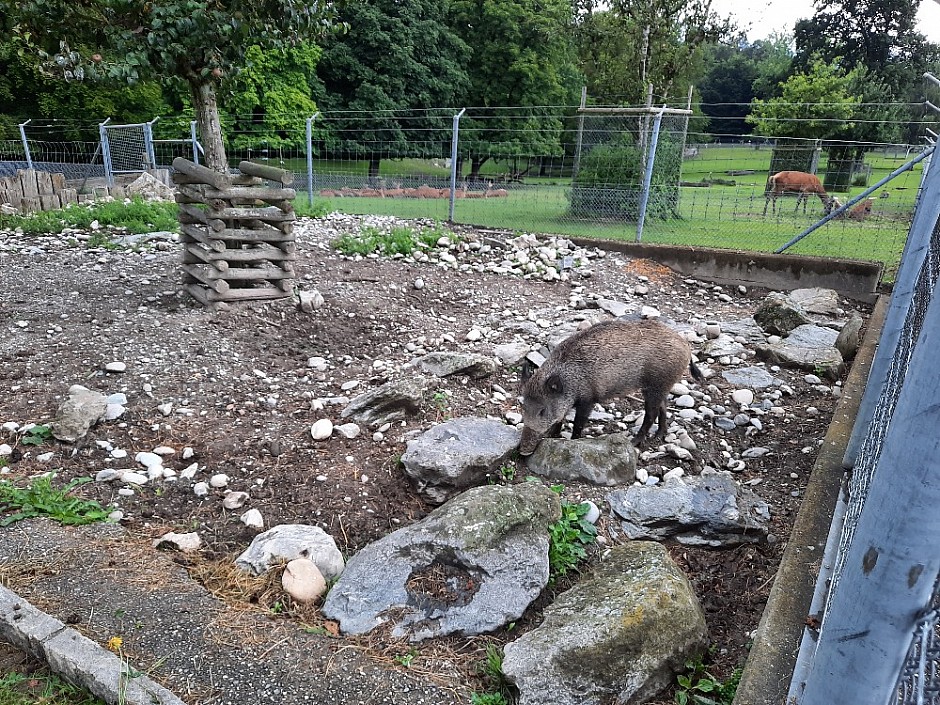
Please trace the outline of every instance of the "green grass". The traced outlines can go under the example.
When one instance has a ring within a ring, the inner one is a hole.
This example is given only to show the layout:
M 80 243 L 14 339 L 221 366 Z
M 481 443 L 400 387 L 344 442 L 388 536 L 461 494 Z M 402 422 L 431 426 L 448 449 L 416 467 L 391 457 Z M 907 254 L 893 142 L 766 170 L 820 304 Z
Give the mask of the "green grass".
M 34 671 L 22 667 L 18 667 L 0 676 L 0 705 L 35 705 L 40 702 L 44 705 L 105 705 L 103 701 L 51 673 L 45 668 Z
M 21 227 L 24 233 L 37 235 L 50 233 L 57 234 L 68 228 L 90 229 L 92 222 L 97 220 L 101 227 L 113 226 L 126 228 L 130 233 L 146 233 L 158 231 L 176 231 L 179 227 L 177 218 L 178 210 L 176 204 L 171 202 L 148 202 L 136 197 L 127 204 L 122 201 L 102 202 L 90 204 L 72 205 L 66 208 L 27 215 L 0 216 L 0 227 L 15 229 Z

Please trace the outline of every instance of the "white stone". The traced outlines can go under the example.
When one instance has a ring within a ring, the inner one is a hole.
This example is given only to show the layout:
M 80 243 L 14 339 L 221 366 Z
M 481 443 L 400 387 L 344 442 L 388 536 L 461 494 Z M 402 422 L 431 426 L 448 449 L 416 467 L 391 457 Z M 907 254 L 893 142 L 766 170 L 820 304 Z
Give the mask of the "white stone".
M 210 477 L 209 484 L 214 488 L 222 488 L 228 485 L 230 479 L 229 476 L 223 473 L 219 473 L 214 475 Z
M 648 471 L 644 467 L 640 467 L 636 469 L 635 476 L 636 481 L 642 484 L 646 484 L 649 477 Z
M 584 517 L 585 520 L 592 524 L 596 524 L 596 523 L 600 517 L 600 510 L 594 502 L 590 500 L 587 500 L 581 503 L 588 506 L 588 510 Z
M 125 372 L 127 368 L 126 363 L 118 361 L 114 361 L 106 364 L 104 368 L 106 372 L 115 373 L 121 373 Z
M 424 280 L 419 277 L 414 280 L 413 285 L 416 290 L 420 290 L 424 288 L 425 284 Z
M 95 476 L 95 481 L 100 482 L 107 482 L 112 481 L 121 477 L 123 471 L 109 468 L 98 471 Z
M 201 540 L 197 532 L 178 534 L 174 532 L 170 532 L 153 541 L 153 546 L 156 548 L 167 545 L 186 553 L 197 551 L 201 546 Z
M 282 588 L 295 600 L 302 603 L 309 603 L 315 601 L 326 592 L 326 581 L 317 566 L 310 560 L 306 558 L 297 558 L 287 563 L 282 576 Z
M 754 399 L 754 393 L 749 389 L 739 389 L 732 392 L 732 398 L 736 403 L 747 406 L 753 403 Z
M 693 408 L 696 404 L 695 399 L 691 396 L 686 394 L 677 398 L 675 401 L 676 406 L 683 408 Z
M 334 426 L 331 420 L 327 419 L 320 419 L 313 424 L 310 431 L 311 435 L 314 440 L 324 440 L 329 438 L 332 434 Z
M 144 485 L 148 483 L 149 479 L 147 476 L 137 472 L 128 471 L 122 473 L 120 481 L 138 485 Z
M 154 448 L 152 452 L 157 455 L 162 456 L 172 455 L 176 453 L 176 451 L 174 448 L 166 446 L 159 446 Z
M 680 479 L 684 474 L 684 469 L 676 467 L 670 470 L 663 475 L 663 481 L 674 479 Z
M 125 449 L 116 448 L 110 451 L 110 457 L 117 459 L 122 459 L 127 457 L 128 453 Z
M 19 423 L 11 421 L 10 422 L 6 422 L 1 426 L 2 430 L 7 432 L 12 433 L 16 432 L 19 428 Z
M 4 456 L 8 456 L 12 454 L 12 447 L 8 444 L 0 444 L 0 457 Z
M 180 477 L 183 479 L 192 479 L 195 475 L 199 468 L 198 463 L 193 463 L 180 472 Z
M 206 496 L 209 492 L 209 487 L 208 483 L 204 482 L 198 482 L 193 485 L 193 490 L 194 494 L 198 497 L 202 497 Z
M 148 452 L 140 452 L 135 455 L 135 461 L 143 465 L 148 468 L 155 467 L 162 467 L 163 461 L 162 457 L 154 453 Z
M 226 494 L 223 500 L 223 508 L 230 510 L 241 508 L 248 501 L 249 497 L 248 493 L 239 491 L 234 491 Z
M 194 450 L 190 447 L 184 447 L 181 458 L 185 460 L 191 459 L 195 455 Z
M 676 396 L 688 395 L 690 390 L 685 384 L 679 383 L 675 383 L 669 392 L 673 395 Z
M 479 341 L 482 337 L 482 333 L 479 329 L 473 328 L 466 334 L 465 339 L 470 342 Z
M 172 412 L 173 408 L 173 404 L 170 402 L 158 405 L 157 410 L 164 416 L 169 416 Z
M 264 528 L 264 523 L 263 518 L 259 510 L 255 509 L 250 509 L 240 517 L 241 522 L 250 528 L 256 529 L 260 529 Z
M 354 423 L 346 423 L 335 427 L 335 430 L 348 439 L 353 439 L 360 435 L 361 431 L 360 426 Z
M 652 319 L 659 318 L 661 315 L 660 311 L 654 307 L 646 305 L 641 307 L 640 314 L 642 318 L 647 319 Z
M 329 366 L 327 361 L 325 358 L 318 356 L 314 356 L 309 358 L 308 357 L 307 366 L 316 370 L 320 372 L 325 372 Z
M 359 386 L 360 382 L 359 380 L 351 380 L 346 382 L 341 385 L 341 391 L 349 391 Z

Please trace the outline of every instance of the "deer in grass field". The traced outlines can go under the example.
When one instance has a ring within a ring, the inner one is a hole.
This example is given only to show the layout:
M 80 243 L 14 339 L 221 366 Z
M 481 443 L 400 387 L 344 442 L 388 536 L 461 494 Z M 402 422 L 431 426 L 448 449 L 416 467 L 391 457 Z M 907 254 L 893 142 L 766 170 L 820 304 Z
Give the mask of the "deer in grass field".
M 795 210 L 799 208 L 800 202 L 803 202 L 805 214 L 808 199 L 811 194 L 816 194 L 823 203 L 825 214 L 830 213 L 832 206 L 832 200 L 827 193 L 820 180 L 816 175 L 797 171 L 782 171 L 769 176 L 765 190 L 765 204 L 763 215 L 766 216 L 768 203 L 773 203 L 772 213 L 776 213 L 776 201 L 781 194 L 794 193 L 798 195 Z

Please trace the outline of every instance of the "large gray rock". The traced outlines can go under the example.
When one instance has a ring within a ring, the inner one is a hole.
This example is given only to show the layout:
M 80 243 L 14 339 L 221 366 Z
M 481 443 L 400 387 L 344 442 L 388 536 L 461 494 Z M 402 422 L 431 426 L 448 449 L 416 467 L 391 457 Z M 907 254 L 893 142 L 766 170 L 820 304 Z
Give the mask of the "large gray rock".
M 521 362 L 530 351 L 530 345 L 524 342 L 511 342 L 494 346 L 494 354 L 504 365 L 509 366 L 515 365 Z
M 763 367 L 751 366 L 753 367 L 738 368 L 722 371 L 721 376 L 732 385 L 736 387 L 746 387 L 752 389 L 764 389 L 779 383 L 779 380 L 772 375 Z
M 687 579 L 660 544 L 638 541 L 615 547 L 598 567 L 545 609 L 543 624 L 504 647 L 503 672 L 520 691 L 519 705 L 599 705 L 603 703 L 639 703 L 651 698 L 675 681 L 675 674 L 685 671 L 685 661 L 699 657 L 707 647 L 707 632 L 704 614 Z
M 731 356 L 740 355 L 746 351 L 745 346 L 737 341 L 729 335 L 722 333 L 717 338 L 709 340 L 702 346 L 702 352 L 707 356 L 717 358 L 725 356 Z
M 785 294 L 778 292 L 771 292 L 759 306 L 753 317 L 763 330 L 771 334 L 783 336 L 799 326 L 812 322 L 802 307 Z
M 835 290 L 817 287 L 798 289 L 789 292 L 788 297 L 806 312 L 831 316 L 839 315 L 839 308 L 838 294 Z
M 582 480 L 596 485 L 607 486 L 630 484 L 635 480 L 637 461 L 637 452 L 630 433 L 619 433 L 601 437 L 570 440 L 555 438 L 544 438 L 526 462 L 528 471 L 550 479 L 563 481 Z
M 328 580 L 338 577 L 344 571 L 344 560 L 332 537 L 319 527 L 299 524 L 283 524 L 257 535 L 249 546 L 235 561 L 237 566 L 256 575 L 264 574 L 275 562 L 307 558 L 315 564 L 324 578 Z
M 752 317 L 745 318 L 727 322 L 720 322 L 721 331 L 733 337 L 745 339 L 748 344 L 754 345 L 762 343 L 766 341 L 766 335 L 763 330 Z
M 621 527 L 629 539 L 650 539 L 659 540 L 672 538 L 685 545 L 719 547 L 759 542 L 766 539 L 770 517 L 768 505 L 749 489 L 739 486 L 728 472 L 703 472 L 701 476 L 669 479 L 663 484 L 651 486 L 635 486 L 607 494 L 607 500 L 613 511 L 621 520 Z
M 91 390 L 81 385 L 72 385 L 68 391 L 68 397 L 59 407 L 54 421 L 50 424 L 53 436 L 59 440 L 67 442 L 74 442 L 86 435 L 91 426 L 105 415 L 108 403 L 105 395 L 97 391 Z
M 860 332 L 863 321 L 861 316 L 855 312 L 850 319 L 842 328 L 833 345 L 838 349 L 844 360 L 849 360 L 853 359 L 860 345 Z
M 405 473 L 415 481 L 419 493 L 430 502 L 439 504 L 461 491 L 485 482 L 488 476 L 496 475 L 501 465 L 508 462 L 517 449 L 521 438 L 521 431 L 500 421 L 471 417 L 463 417 L 450 420 L 432 428 L 407 444 L 406 451 L 401 458 Z
M 548 553 L 548 527 L 560 517 L 560 501 L 557 494 L 537 483 L 524 483 L 512 486 L 487 486 L 471 489 L 430 513 L 426 518 L 370 544 L 351 558 L 342 577 L 331 589 L 323 605 L 323 615 L 338 621 L 345 634 L 363 634 L 385 623 L 391 623 L 393 637 L 407 636 L 412 641 L 454 633 L 472 635 L 494 630 L 518 618 L 546 586 L 549 574 Z
M 839 333 L 829 328 L 808 324 L 797 327 L 784 339 L 777 343 L 756 347 L 757 356 L 772 363 L 804 370 L 834 379 L 838 379 L 844 370 L 844 362 L 841 354 L 835 346 Z
M 418 412 L 422 404 L 424 392 L 431 386 L 431 380 L 421 375 L 413 375 L 408 378 L 390 381 L 372 390 L 362 393 L 351 400 L 341 413 L 341 418 L 349 418 L 358 423 L 377 425 L 401 419 Z
M 442 377 L 458 374 L 466 375 L 474 379 L 482 378 L 493 374 L 498 368 L 495 360 L 491 357 L 471 353 L 449 352 L 433 352 L 415 360 L 412 364 L 427 373 Z

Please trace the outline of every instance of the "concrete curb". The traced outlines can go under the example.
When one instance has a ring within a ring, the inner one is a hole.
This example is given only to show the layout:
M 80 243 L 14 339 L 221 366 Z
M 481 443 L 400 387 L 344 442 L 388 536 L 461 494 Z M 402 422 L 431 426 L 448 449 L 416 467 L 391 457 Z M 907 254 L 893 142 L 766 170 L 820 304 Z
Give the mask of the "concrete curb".
M 143 674 L 138 674 L 119 657 L 60 621 L 39 610 L 15 593 L 0 585 L 0 635 L 14 645 L 47 664 L 53 672 L 70 682 L 85 689 L 109 703 L 132 705 L 186 705 L 181 699 Z
M 822 561 L 834 510 L 845 474 L 842 461 L 860 404 L 883 325 L 889 298 L 881 296 L 870 318 L 868 330 L 853 364 L 807 485 L 803 501 L 778 570 L 734 699 L 734 705 L 780 705 L 785 703 L 803 632 L 811 606 L 817 576 Z

